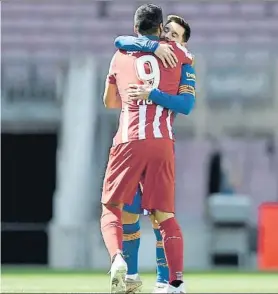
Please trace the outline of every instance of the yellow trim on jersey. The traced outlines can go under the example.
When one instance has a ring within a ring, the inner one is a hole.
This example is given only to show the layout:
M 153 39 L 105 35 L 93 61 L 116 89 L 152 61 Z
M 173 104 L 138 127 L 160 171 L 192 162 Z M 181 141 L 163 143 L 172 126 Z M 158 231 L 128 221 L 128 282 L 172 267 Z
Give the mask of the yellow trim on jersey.
M 140 231 L 135 232 L 137 233 L 127 234 L 123 234 L 123 241 L 130 241 L 134 240 L 139 239 L 141 235 Z
M 179 91 L 179 94 L 193 94 L 191 95 L 195 96 L 195 91 L 192 91 L 187 90 L 183 91 Z
M 187 85 L 183 85 L 179 87 L 179 94 L 191 94 L 195 96 L 195 88 L 192 86 Z
M 186 90 L 195 91 L 195 88 L 193 86 L 187 85 L 182 85 L 178 88 L 181 90 Z

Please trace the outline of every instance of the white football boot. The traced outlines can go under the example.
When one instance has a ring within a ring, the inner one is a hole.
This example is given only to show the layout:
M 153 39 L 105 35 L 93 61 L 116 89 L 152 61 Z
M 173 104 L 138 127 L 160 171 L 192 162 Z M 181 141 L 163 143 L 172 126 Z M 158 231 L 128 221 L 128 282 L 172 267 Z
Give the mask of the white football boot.
M 140 293 L 142 291 L 143 285 L 143 284 L 139 276 L 137 276 L 136 279 L 125 278 L 127 279 L 125 280 L 126 286 L 126 293 Z
M 154 288 L 153 293 L 161 293 L 161 292 L 164 288 L 168 287 L 168 284 L 164 283 L 161 283 L 157 282 Z
M 122 255 L 121 254 L 117 254 L 112 264 L 110 272 L 111 276 L 110 285 L 110 293 L 126 293 L 126 288 L 125 279 L 127 272 L 127 265 Z
M 155 293 L 186 293 L 185 288 L 185 286 L 183 282 L 179 287 L 173 287 L 172 285 L 168 284 L 167 284 L 165 288 L 165 286 L 160 288 L 157 288 Z

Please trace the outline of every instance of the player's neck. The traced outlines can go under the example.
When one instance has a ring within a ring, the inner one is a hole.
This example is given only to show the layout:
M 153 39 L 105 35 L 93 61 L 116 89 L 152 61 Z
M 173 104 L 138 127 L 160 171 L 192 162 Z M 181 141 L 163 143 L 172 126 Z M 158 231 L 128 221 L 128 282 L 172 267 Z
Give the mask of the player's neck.
M 137 36 L 141 37 L 145 37 L 152 40 L 159 40 L 159 36 L 157 35 L 140 35 L 140 34 Z

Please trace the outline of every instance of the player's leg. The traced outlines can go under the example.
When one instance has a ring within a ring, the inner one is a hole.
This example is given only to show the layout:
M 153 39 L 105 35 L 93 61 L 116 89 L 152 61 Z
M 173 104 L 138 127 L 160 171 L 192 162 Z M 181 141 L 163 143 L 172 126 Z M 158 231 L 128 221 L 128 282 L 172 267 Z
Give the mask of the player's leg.
M 137 278 L 138 274 L 138 254 L 140 243 L 140 228 L 139 215 L 130 213 L 124 210 L 122 215 L 123 229 L 123 250 L 124 258 L 128 266 L 127 278 L 133 279 Z
M 103 208 L 101 220 L 101 229 L 104 241 L 111 258 L 112 263 L 111 270 L 111 292 L 117 292 L 126 291 L 125 281 L 125 277 L 127 270 L 127 266 L 123 258 L 122 243 L 123 245 L 122 214 L 122 209 L 123 203 L 131 204 L 139 183 L 144 165 L 143 167 L 139 160 L 134 160 L 134 156 L 127 156 L 133 154 L 133 143 L 128 143 L 112 147 L 110 151 L 108 164 L 104 180 L 102 199 Z
M 169 268 L 169 284 L 175 288 L 184 289 L 183 280 L 183 270 L 184 266 L 183 262 L 184 258 L 183 253 L 184 252 L 183 237 L 182 232 L 178 223 L 173 213 L 170 213 L 156 210 L 154 213 L 155 217 L 159 223 L 160 230 L 163 240 L 163 244 L 167 261 Z M 172 289 L 167 289 L 168 292 Z
M 128 293 L 137 293 L 141 292 L 142 288 L 142 282 L 138 274 L 138 257 L 140 242 L 140 227 L 139 216 L 142 212 L 141 205 L 141 197 L 142 195 L 139 186 L 137 192 L 134 197 L 132 205 L 124 205 L 122 217 L 123 229 L 123 250 L 124 258 L 127 264 L 128 268 L 126 279 L 126 285 Z
M 144 180 L 144 189 L 142 199 L 142 207 L 147 210 L 154 211 L 154 215 L 159 224 L 160 231 L 162 236 L 165 253 L 169 269 L 169 286 L 161 293 L 175 293 L 184 292 L 183 287 L 183 238 L 181 230 L 174 216 L 174 209 L 175 185 L 174 181 L 175 177 L 174 172 L 174 152 L 173 143 L 169 140 L 154 140 L 148 145 L 149 162 L 146 169 Z
M 156 239 L 156 263 L 157 273 L 156 288 L 160 288 L 163 287 L 168 284 L 169 280 L 169 270 L 165 254 L 163 243 L 162 236 L 159 229 L 159 225 L 158 223 L 155 219 L 153 214 L 150 214 L 150 219 L 152 223 L 153 229 Z
M 110 292 L 113 293 L 123 292 L 126 291 L 125 278 L 127 271 L 127 265 L 123 258 L 122 249 L 122 238 L 123 240 L 122 232 L 121 213 L 122 208 L 122 204 L 113 203 L 109 203 L 102 206 L 101 227 L 104 242 L 110 255 L 111 259 L 111 267 L 110 271 L 111 275 L 110 284 Z
M 122 227 L 122 211 L 123 203 L 130 205 L 132 204 L 134 196 L 137 191 L 138 185 L 140 181 L 142 172 L 144 170 L 145 166 L 139 158 L 133 155 L 134 151 L 134 142 L 121 144 L 111 148 L 110 151 L 108 163 L 104 179 L 103 186 L 102 197 L 101 201 L 103 205 L 103 211 L 101 219 L 101 225 L 103 237 L 112 261 L 117 252 L 122 253 L 123 234 Z
M 101 227 L 102 234 L 104 242 L 109 253 L 111 258 L 111 268 L 110 293 L 126 292 L 125 278 L 127 271 L 127 265 L 123 258 L 122 247 L 122 242 L 123 238 L 122 233 L 122 225 L 121 221 L 122 215 L 122 204 L 108 204 L 102 206 Z
M 139 276 L 138 271 L 138 257 L 140 242 L 140 230 L 139 215 L 130 213 L 123 210 L 123 217 L 122 215 L 124 237 L 123 246 L 123 250 L 124 258 L 127 264 L 128 269 L 125 281 L 126 285 L 126 289 L 127 293 L 137 293 L 141 292 L 142 288 L 142 282 Z
M 122 218 L 123 226 L 123 231 L 124 237 L 123 246 L 124 258 L 128 265 L 128 278 L 136 278 L 138 274 L 138 254 L 140 243 L 140 229 L 139 216 L 141 212 L 141 192 L 139 187 L 131 205 L 124 205 Z

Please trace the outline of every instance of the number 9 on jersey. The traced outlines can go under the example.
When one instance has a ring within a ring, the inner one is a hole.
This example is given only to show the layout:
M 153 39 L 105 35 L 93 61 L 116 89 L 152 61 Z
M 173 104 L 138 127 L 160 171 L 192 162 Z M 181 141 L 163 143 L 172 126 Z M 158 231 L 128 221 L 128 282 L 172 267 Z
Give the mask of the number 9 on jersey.
M 146 82 L 150 84 L 154 88 L 158 88 L 160 81 L 160 70 L 159 65 L 157 60 L 154 56 L 150 55 L 145 55 L 136 59 L 136 63 L 135 64 L 138 78 L 143 82 L 145 83 Z M 147 71 L 148 69 L 149 73 Z

